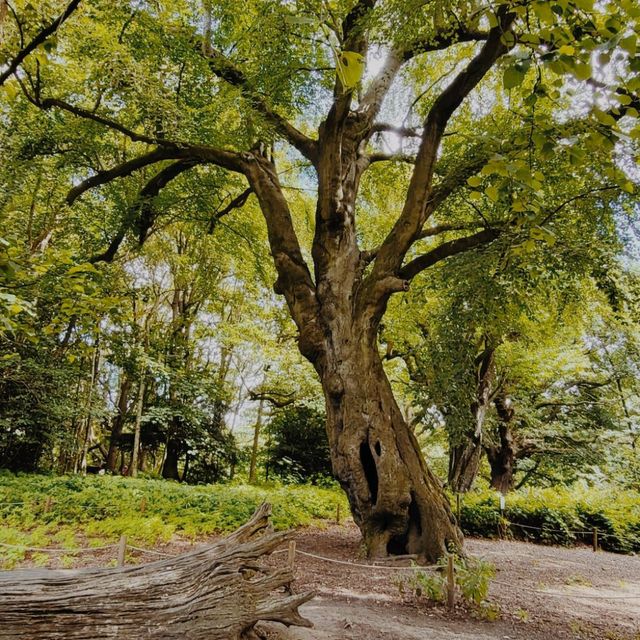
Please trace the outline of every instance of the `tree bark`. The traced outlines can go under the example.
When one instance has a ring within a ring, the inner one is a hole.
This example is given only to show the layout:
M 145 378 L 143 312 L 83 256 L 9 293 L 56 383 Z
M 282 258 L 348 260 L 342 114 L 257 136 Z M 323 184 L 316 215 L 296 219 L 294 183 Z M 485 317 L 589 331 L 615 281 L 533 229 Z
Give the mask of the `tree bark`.
M 124 373 L 121 381 L 120 386 L 117 404 L 117 413 L 113 418 L 109 444 L 109 448 L 106 461 L 106 470 L 112 473 L 116 471 L 119 449 L 119 440 L 123 430 L 126 418 L 128 407 L 129 396 L 132 384 L 131 379 Z
M 495 398 L 494 403 L 499 418 L 498 431 L 499 442 L 494 445 L 487 445 L 485 448 L 491 471 L 491 487 L 505 494 L 514 489 L 514 477 L 515 465 L 518 452 L 518 446 L 512 431 L 512 424 L 515 412 L 511 404 L 505 395 L 501 394 Z
M 251 454 L 249 474 L 249 484 L 255 484 L 257 479 L 257 461 L 259 446 L 259 440 L 262 423 L 262 419 L 264 402 L 264 397 L 260 397 L 256 421 L 254 428 L 254 434 Z
M 486 415 L 490 405 L 492 388 L 494 377 L 494 362 L 495 346 L 488 345 L 488 341 L 485 337 L 485 349 L 475 361 L 477 370 L 476 377 L 476 397 L 471 405 L 472 430 L 463 436 L 462 442 L 453 441 L 450 451 L 448 481 L 449 486 L 457 493 L 464 493 L 471 489 L 478 473 L 483 450 L 483 429 Z
M 181 442 L 175 438 L 170 438 L 167 442 L 164 462 L 162 468 L 162 477 L 166 479 L 180 480 L 180 476 L 178 468 L 178 463 L 181 450 Z
M 141 379 L 139 385 L 136 413 L 135 427 L 132 454 L 130 475 L 137 478 L 140 446 L 141 424 L 144 405 L 145 386 L 145 374 L 144 371 L 141 375 Z
M 88 396 L 86 414 L 86 426 L 84 434 L 82 450 L 80 461 L 80 470 L 82 475 L 86 475 L 87 469 L 87 463 L 88 451 L 92 436 L 93 415 L 92 417 L 94 395 L 94 391 L 97 381 L 100 363 L 100 334 L 97 332 L 92 363 L 92 369 Z
M 368 555 L 372 557 L 402 554 L 417 554 L 421 559 L 433 561 L 444 554 L 451 543 L 459 549 L 462 545 L 462 535 L 457 526 L 440 482 L 427 467 L 414 434 L 405 421 L 394 397 L 375 342 L 375 334 L 367 339 L 359 329 L 358 322 L 341 331 L 335 330 L 325 365 L 319 369 L 327 407 L 327 428 L 334 474 L 347 494 L 354 519 L 362 533 Z
M 264 503 L 247 523 L 226 539 L 199 550 L 149 564 L 114 569 L 44 570 L 22 570 L 0 573 L 0 604 L 2 611 L 0 638 L 8 640 L 28 640 L 34 638 L 45 640 L 93 640 L 97 638 L 125 638 L 175 640 L 225 640 L 256 639 L 254 627 L 259 621 L 276 621 L 288 625 L 313 626 L 298 613 L 298 607 L 313 597 L 312 593 L 289 595 L 281 589 L 294 581 L 293 568 L 284 565 L 283 555 L 275 566 L 266 566 L 259 561 L 293 535 L 287 532 L 274 533 L 269 523 L 270 506 Z

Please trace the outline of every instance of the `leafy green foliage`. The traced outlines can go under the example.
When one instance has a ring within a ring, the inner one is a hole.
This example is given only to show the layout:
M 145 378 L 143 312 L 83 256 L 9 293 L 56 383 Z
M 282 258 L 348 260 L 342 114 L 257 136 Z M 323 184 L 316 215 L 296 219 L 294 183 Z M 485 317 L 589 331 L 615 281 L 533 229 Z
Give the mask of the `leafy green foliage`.
M 331 463 L 325 425 L 326 419 L 324 413 L 309 406 L 301 405 L 294 405 L 277 411 L 269 423 L 268 430 L 270 441 L 267 452 L 267 463 L 269 470 L 283 479 L 294 482 L 307 481 L 316 482 L 331 475 Z
M 492 564 L 480 558 L 472 556 L 462 556 L 454 554 L 454 584 L 465 602 L 479 607 L 485 603 L 488 593 L 491 579 L 495 576 L 495 569 Z M 422 570 L 417 565 L 413 574 L 408 578 L 400 581 L 399 585 L 402 590 L 409 588 L 417 597 L 441 603 L 447 599 L 447 578 L 446 571 L 448 559 L 444 556 L 439 562 L 437 571 Z
M 556 488 L 550 489 L 533 489 L 515 492 L 508 496 L 504 513 L 507 522 L 501 522 L 499 500 L 496 493 L 474 491 L 464 495 L 461 508 L 461 526 L 467 535 L 483 537 L 495 537 L 507 530 L 514 538 L 560 545 L 591 544 L 593 528 L 597 528 L 600 534 L 599 542 L 602 549 L 623 553 L 639 552 L 640 548 L 640 496 L 637 492 L 612 489 Z M 508 528 L 508 522 L 515 523 Z
M 133 544 L 152 545 L 170 540 L 173 535 L 194 539 L 203 536 L 231 531 L 245 522 L 262 502 L 269 501 L 273 506 L 273 524 L 278 530 L 304 526 L 335 518 L 337 504 L 346 512 L 346 500 L 338 490 L 307 486 L 263 487 L 232 485 L 189 486 L 159 480 L 98 476 L 84 478 L 72 476 L 53 477 L 34 475 L 15 475 L 4 473 L 0 475 L 0 542 L 19 545 L 71 547 L 101 545 L 115 542 L 124 533 Z M 4 562 L 12 562 L 24 556 L 24 552 L 2 548 Z

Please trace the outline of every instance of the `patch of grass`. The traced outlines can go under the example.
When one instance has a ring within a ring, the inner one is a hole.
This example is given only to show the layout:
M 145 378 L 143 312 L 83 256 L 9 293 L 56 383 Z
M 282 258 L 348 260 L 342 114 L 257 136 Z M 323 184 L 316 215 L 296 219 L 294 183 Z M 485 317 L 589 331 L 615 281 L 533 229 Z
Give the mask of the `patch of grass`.
M 72 549 L 82 546 L 99 546 L 115 543 L 123 533 L 133 545 L 146 546 L 168 541 L 174 534 L 192 539 L 206 535 L 230 532 L 248 520 L 258 506 L 265 501 L 273 503 L 273 526 L 279 530 L 305 526 L 333 519 L 339 503 L 343 514 L 348 512 L 347 500 L 341 490 L 308 486 L 271 486 L 221 485 L 192 486 L 161 480 L 100 476 L 72 476 L 16 475 L 0 472 L 0 542 L 35 547 L 57 546 Z M 2 566 L 20 561 L 24 555 L 21 550 L 0 549 Z
M 589 587 L 593 586 L 592 582 L 580 574 L 576 574 L 568 577 L 565 580 L 565 584 L 568 585 L 585 586 Z

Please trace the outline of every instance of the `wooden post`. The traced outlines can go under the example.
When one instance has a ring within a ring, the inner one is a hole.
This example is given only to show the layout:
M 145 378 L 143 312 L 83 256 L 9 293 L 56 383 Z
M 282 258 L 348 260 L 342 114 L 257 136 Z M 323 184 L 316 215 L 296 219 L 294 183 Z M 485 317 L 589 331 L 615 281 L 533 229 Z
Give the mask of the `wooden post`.
M 593 551 L 596 552 L 598 551 L 598 529 L 594 527 L 593 532 Z
M 125 563 L 126 547 L 127 538 L 126 535 L 122 535 L 119 542 L 118 551 L 118 567 L 123 567 Z
M 336 508 L 336 524 L 340 525 L 341 521 L 341 507 L 339 503 Z
M 51 496 L 48 496 L 45 503 L 44 508 L 44 513 L 48 513 L 51 509 L 52 505 L 52 501 L 53 503 Z
M 288 564 L 290 568 L 294 568 L 295 559 L 296 547 L 296 543 L 293 539 L 289 542 L 288 553 Z
M 455 600 L 455 592 L 454 569 L 454 558 L 453 554 L 448 554 L 447 573 L 447 607 L 450 611 L 454 608 Z

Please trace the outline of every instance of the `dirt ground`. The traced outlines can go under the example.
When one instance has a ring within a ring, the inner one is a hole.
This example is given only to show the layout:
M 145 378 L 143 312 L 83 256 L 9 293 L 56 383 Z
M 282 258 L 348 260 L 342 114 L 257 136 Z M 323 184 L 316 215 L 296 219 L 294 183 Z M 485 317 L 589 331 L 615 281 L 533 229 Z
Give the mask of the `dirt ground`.
M 273 624 L 266 631 L 275 640 L 640 640 L 640 557 L 593 551 L 589 548 L 566 548 L 543 546 L 521 542 L 466 539 L 466 551 L 491 562 L 497 570 L 490 589 L 491 618 L 460 604 L 451 612 L 441 605 L 434 605 L 398 588 L 398 577 L 411 572 L 331 563 L 296 553 L 297 579 L 293 587 L 294 592 L 316 591 L 317 596 L 301 608 L 301 613 L 315 625 L 312 629 L 287 629 Z M 296 535 L 297 550 L 351 563 L 368 564 L 361 556 L 359 532 L 353 524 L 299 530 Z M 75 558 L 74 566 L 106 566 L 114 561 L 113 549 Z M 176 540 L 155 550 L 172 555 L 194 548 L 190 543 Z M 128 563 L 157 560 L 157 556 L 131 551 L 127 557 Z M 271 561 L 279 564 L 286 556 L 274 555 Z
M 450 613 L 440 605 L 433 606 L 406 593 L 401 595 L 394 576 L 404 572 L 354 567 L 330 563 L 298 554 L 296 591 L 315 590 L 319 596 L 300 609 L 315 625 L 315 629 L 290 631 L 286 637 L 297 640 L 494 640 L 528 640 L 571 639 L 607 640 L 640 639 L 640 558 L 602 552 L 594 553 L 590 548 L 568 549 L 511 541 L 495 541 L 467 539 L 466 550 L 491 562 L 496 567 L 496 576 L 490 588 L 490 601 L 499 617 L 492 622 L 462 606 Z M 364 563 L 359 557 L 359 533 L 353 525 L 300 531 L 297 537 L 298 550 L 343 560 Z

